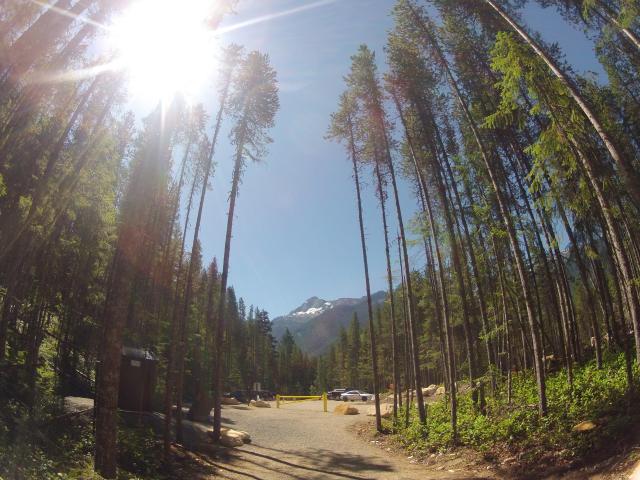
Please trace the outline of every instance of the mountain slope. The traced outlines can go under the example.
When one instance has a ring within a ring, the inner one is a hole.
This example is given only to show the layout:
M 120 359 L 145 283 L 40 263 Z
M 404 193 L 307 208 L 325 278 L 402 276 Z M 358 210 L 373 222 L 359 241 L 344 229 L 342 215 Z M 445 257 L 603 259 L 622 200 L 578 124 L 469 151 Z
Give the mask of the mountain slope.
M 312 297 L 286 315 L 275 318 L 272 322 L 272 329 L 274 337 L 279 340 L 288 328 L 294 337 L 296 342 L 304 352 L 314 355 L 324 353 L 333 341 L 337 339 L 341 326 L 346 328 L 350 323 L 354 313 L 357 313 L 360 324 L 365 327 L 368 321 L 367 298 L 366 296 L 359 298 L 342 298 L 330 301 L 316 297 Z M 383 290 L 372 294 L 372 303 L 374 307 L 384 302 L 386 294 Z

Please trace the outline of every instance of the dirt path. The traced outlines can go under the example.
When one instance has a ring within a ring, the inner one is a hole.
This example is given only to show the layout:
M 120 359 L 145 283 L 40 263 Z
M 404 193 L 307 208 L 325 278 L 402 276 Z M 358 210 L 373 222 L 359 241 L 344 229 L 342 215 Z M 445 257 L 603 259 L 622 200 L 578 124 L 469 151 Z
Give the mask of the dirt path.
M 273 480 L 288 479 L 354 479 L 358 480 L 371 479 L 459 479 L 488 478 L 487 472 L 474 472 L 466 470 L 464 465 L 456 466 L 449 464 L 446 470 L 433 470 L 423 465 L 412 464 L 410 459 L 386 451 L 375 444 L 357 437 L 353 431 L 355 426 L 370 419 L 363 414 L 354 416 L 339 416 L 331 413 L 337 402 L 329 401 L 329 413 L 323 413 L 320 402 L 308 402 L 286 405 L 279 409 L 271 408 L 225 407 L 223 411 L 223 424 L 236 429 L 249 431 L 253 442 L 238 449 L 228 449 L 217 454 L 218 459 L 212 460 L 221 478 Z M 361 405 L 359 410 L 366 412 L 368 406 Z

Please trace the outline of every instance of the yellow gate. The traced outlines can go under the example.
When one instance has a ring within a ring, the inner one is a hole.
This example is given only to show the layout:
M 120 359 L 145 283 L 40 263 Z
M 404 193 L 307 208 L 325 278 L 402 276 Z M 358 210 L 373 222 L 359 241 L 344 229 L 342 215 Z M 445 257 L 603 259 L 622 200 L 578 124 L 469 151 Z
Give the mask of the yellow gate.
M 280 404 L 289 403 L 295 403 L 312 400 L 323 400 L 323 411 L 327 413 L 327 393 L 325 392 L 320 395 L 311 396 L 289 395 L 284 395 L 276 394 L 276 407 L 280 409 Z

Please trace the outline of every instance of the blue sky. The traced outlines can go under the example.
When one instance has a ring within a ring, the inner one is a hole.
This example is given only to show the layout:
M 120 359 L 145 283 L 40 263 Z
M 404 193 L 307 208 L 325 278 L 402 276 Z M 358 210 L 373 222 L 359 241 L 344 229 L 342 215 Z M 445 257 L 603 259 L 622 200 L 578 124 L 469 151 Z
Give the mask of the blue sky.
M 393 25 L 389 14 L 395 0 L 339 0 L 332 3 L 229 32 L 220 40 L 224 43 L 235 42 L 268 53 L 278 73 L 281 107 L 271 135 L 274 141 L 263 164 L 249 164 L 241 186 L 237 207 L 231 255 L 230 283 L 247 302 L 268 310 L 272 317 L 286 313 L 313 295 L 329 299 L 364 295 L 365 290 L 351 168 L 342 147 L 324 139 L 329 117 L 343 88 L 342 77 L 348 72 L 351 56 L 362 42 L 377 52 L 381 66 L 386 33 Z M 225 133 L 218 150 L 216 175 L 207 197 L 200 236 L 206 260 L 222 256 L 227 203 L 231 172 L 231 155 Z M 546 39 L 560 44 L 577 71 L 601 71 L 583 34 L 563 22 L 554 10 L 527 6 L 525 21 Z M 372 287 L 374 291 L 385 288 L 384 244 L 379 213 L 369 177 L 365 177 L 364 206 Z M 236 13 L 225 20 L 227 25 L 313 3 L 305 0 L 240 0 Z M 402 201 L 406 220 L 416 212 L 415 200 L 407 185 L 402 185 Z M 423 267 L 423 256 L 418 248 L 410 253 L 416 267 Z M 206 108 L 211 111 L 218 107 L 213 99 L 208 97 Z M 391 229 L 396 230 L 394 219 Z

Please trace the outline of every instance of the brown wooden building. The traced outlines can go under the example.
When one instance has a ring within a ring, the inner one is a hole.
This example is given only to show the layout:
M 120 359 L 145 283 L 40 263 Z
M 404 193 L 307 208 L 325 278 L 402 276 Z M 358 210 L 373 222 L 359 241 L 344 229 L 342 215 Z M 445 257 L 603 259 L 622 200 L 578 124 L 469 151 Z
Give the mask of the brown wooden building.
M 158 360 L 152 353 L 147 350 L 125 346 L 122 348 L 120 378 L 118 407 L 123 410 L 136 411 L 153 411 L 153 395 L 156 383 L 157 367 Z

